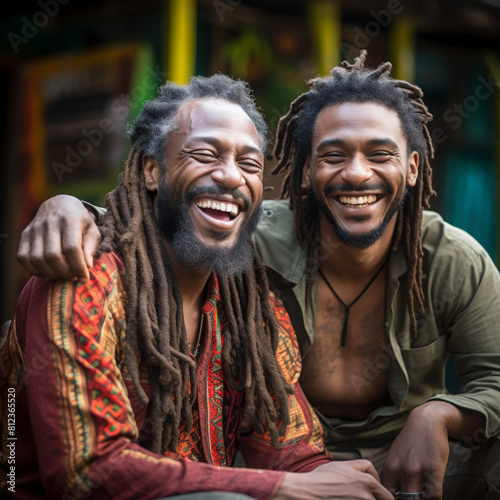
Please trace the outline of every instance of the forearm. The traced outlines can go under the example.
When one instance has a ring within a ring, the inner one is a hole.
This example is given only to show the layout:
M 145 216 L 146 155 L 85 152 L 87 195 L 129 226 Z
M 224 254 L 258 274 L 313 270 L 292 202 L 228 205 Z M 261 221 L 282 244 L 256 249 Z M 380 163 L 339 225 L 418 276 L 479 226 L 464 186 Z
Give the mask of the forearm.
M 484 415 L 476 411 L 461 408 L 450 403 L 442 401 L 430 401 L 412 410 L 409 419 L 423 419 L 443 429 L 447 434 L 449 438 L 467 442 L 484 438 L 484 431 L 486 424 L 486 419 Z
M 86 474 L 96 487 L 91 489 L 90 499 L 94 500 L 99 499 L 120 498 L 121 500 L 150 499 L 208 491 L 219 491 L 245 494 L 257 499 L 267 500 L 278 490 L 285 475 L 283 472 L 217 467 L 205 463 L 174 459 L 152 453 L 133 443 L 129 443 L 125 449 L 113 453 L 93 463 Z
M 217 467 L 204 463 L 178 460 L 150 452 L 135 443 L 137 428 L 127 391 L 118 373 L 114 356 L 105 349 L 118 341 L 114 334 L 100 330 L 106 322 L 103 317 L 112 322 L 107 305 L 106 290 L 120 288 L 113 278 L 117 274 L 110 256 L 106 256 L 105 267 L 99 264 L 93 269 L 92 296 L 80 290 L 73 299 L 75 283 L 50 283 L 37 279 L 31 282 L 28 319 L 25 327 L 27 396 L 30 415 L 44 416 L 31 421 L 41 479 L 49 498 L 59 498 L 67 492 L 77 498 L 107 499 L 114 498 L 125 500 L 156 498 L 212 490 L 242 493 L 261 499 L 268 499 L 280 485 L 284 474 L 280 472 Z M 115 295 L 113 303 L 119 316 L 119 302 Z M 45 314 L 48 302 L 51 314 Z

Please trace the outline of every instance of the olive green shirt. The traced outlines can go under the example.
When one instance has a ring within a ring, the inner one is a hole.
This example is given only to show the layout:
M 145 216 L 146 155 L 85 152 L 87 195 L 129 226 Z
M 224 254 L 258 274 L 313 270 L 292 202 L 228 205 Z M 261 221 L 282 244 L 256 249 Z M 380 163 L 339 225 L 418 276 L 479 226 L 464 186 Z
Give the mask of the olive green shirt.
M 410 317 L 408 312 L 406 278 L 407 265 L 402 249 L 395 250 L 390 257 L 385 307 L 385 323 L 387 343 L 385 351 L 367 365 L 366 380 L 360 380 L 359 384 L 368 384 L 371 377 L 377 377 L 377 370 L 389 367 L 389 393 L 393 405 L 376 408 L 365 420 L 350 421 L 337 418 L 323 419 L 326 444 L 366 447 L 378 446 L 395 438 L 406 421 L 409 411 L 428 400 L 443 400 L 462 408 L 476 410 L 486 417 L 486 436 L 500 435 L 500 274 L 484 248 L 467 233 L 447 223 L 435 212 L 425 211 L 423 219 L 423 287 L 425 295 L 425 314 L 418 316 L 418 334 L 415 339 L 410 332 Z M 294 235 L 293 214 L 288 207 L 288 201 L 264 201 L 264 214 L 254 238 L 257 249 L 266 266 L 273 292 L 283 300 L 297 333 L 302 355 L 306 356 L 314 337 L 318 288 L 317 274 L 313 274 L 313 281 L 310 296 L 306 296 L 306 271 L 308 264 L 307 250 L 299 247 Z M 444 380 L 444 366 L 450 355 L 454 358 L 457 370 L 464 385 L 458 394 L 446 394 Z M 473 440 L 475 436 L 464 436 L 464 440 Z

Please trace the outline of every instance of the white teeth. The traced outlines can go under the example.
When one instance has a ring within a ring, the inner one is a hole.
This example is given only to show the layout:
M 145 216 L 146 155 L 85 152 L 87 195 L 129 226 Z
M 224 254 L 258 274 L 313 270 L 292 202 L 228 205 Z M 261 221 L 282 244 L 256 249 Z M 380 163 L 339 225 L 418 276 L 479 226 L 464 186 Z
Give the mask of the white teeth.
M 339 201 L 343 204 L 353 206 L 366 206 L 377 201 L 376 195 L 360 196 L 356 197 L 352 196 L 347 196 L 341 195 L 343 196 L 339 196 Z
M 236 204 L 225 202 L 219 202 L 214 200 L 204 199 L 202 200 L 196 200 L 195 203 L 199 208 L 207 208 L 229 213 L 234 216 L 238 216 L 238 205 Z

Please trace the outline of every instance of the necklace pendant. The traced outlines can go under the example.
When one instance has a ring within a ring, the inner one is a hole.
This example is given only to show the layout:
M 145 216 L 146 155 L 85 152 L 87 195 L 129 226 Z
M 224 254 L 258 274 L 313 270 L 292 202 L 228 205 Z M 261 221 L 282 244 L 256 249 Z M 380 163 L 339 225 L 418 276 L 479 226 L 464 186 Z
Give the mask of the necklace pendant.
M 345 307 L 345 314 L 342 332 L 341 339 L 341 346 L 343 347 L 347 346 L 346 345 L 348 330 L 348 324 L 349 314 L 350 310 L 349 307 Z

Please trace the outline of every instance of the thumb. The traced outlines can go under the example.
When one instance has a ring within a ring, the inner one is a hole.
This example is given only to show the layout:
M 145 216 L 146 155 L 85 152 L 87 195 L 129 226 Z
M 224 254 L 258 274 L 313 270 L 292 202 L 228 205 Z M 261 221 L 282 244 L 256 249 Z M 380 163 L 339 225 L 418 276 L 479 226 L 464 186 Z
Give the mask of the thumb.
M 88 229 L 83 236 L 82 243 L 84 258 L 88 268 L 92 268 L 94 264 L 94 256 L 101 240 L 101 235 L 96 225 L 92 224 Z

